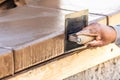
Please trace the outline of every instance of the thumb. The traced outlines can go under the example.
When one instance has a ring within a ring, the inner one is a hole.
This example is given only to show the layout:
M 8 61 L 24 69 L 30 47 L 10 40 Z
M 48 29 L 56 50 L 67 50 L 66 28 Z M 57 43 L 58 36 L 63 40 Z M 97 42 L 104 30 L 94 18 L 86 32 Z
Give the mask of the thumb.
M 100 35 L 97 35 L 96 38 L 97 42 L 98 41 L 102 39 Z

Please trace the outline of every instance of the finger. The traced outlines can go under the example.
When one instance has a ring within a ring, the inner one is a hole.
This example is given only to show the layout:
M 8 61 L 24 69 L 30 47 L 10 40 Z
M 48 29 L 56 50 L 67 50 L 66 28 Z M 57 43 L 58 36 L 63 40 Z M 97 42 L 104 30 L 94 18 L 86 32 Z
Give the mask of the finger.
M 90 30 L 86 29 L 88 30 L 83 30 L 76 33 L 76 35 L 81 35 L 94 36 L 98 36 L 97 32 Z
M 95 41 L 92 41 L 86 44 L 87 46 L 92 47 L 99 47 L 104 45 L 102 41 L 98 41 L 94 40 Z
M 82 35 L 90 36 L 93 37 L 97 37 L 98 35 L 99 34 L 95 34 L 85 33 L 81 33 L 78 35 L 77 33 L 77 36 Z
M 96 40 L 99 41 L 102 39 L 100 35 L 98 35 L 97 37 L 96 35 Z
M 99 23 L 92 23 L 90 24 L 83 29 L 92 29 L 97 27 L 95 26 L 99 26 Z
M 87 33 L 85 34 L 90 34 L 90 30 L 88 29 L 83 30 L 85 29 L 82 30 L 76 33 L 77 35 Z

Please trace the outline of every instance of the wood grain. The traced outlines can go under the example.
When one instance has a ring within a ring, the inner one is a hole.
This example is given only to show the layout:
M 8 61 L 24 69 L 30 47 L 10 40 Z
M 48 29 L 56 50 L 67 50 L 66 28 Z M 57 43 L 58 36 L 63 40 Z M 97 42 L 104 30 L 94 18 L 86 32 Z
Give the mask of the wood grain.
M 116 45 L 112 44 L 105 46 L 91 49 L 87 49 L 82 51 L 75 51 L 77 52 L 67 54 L 48 62 L 43 64 L 44 65 L 39 65 L 35 67 L 24 72 L 22 72 L 13 77 L 6 79 L 9 80 L 37 80 L 35 79 L 40 80 L 62 80 L 70 76 L 78 73 L 94 66 L 99 64 L 116 57 L 120 55 L 120 50 Z
M 4 49 L 0 49 L 0 78 L 2 78 L 6 76 L 10 75 L 14 73 L 14 65 L 13 58 L 13 54 L 10 50 Z

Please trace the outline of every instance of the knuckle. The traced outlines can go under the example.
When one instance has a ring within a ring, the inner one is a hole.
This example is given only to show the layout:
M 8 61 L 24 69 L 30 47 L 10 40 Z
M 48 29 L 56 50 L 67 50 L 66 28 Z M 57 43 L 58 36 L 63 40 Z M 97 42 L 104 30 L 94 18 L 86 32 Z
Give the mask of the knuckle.
M 95 23 L 89 24 L 94 27 L 99 26 L 101 25 L 97 22 L 93 22 Z

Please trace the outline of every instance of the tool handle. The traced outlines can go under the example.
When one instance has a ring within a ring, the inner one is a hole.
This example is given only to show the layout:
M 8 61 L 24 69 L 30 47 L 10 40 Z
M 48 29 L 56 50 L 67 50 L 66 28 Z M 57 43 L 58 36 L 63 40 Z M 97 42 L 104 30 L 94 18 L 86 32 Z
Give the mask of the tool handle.
M 91 36 L 83 35 L 79 35 L 77 39 L 78 39 L 77 44 L 85 44 L 95 39 L 95 37 Z
M 69 36 L 69 41 L 76 42 L 78 44 L 85 44 L 95 39 L 95 37 L 86 35 L 78 35 L 78 36 L 74 34 L 70 35 Z

